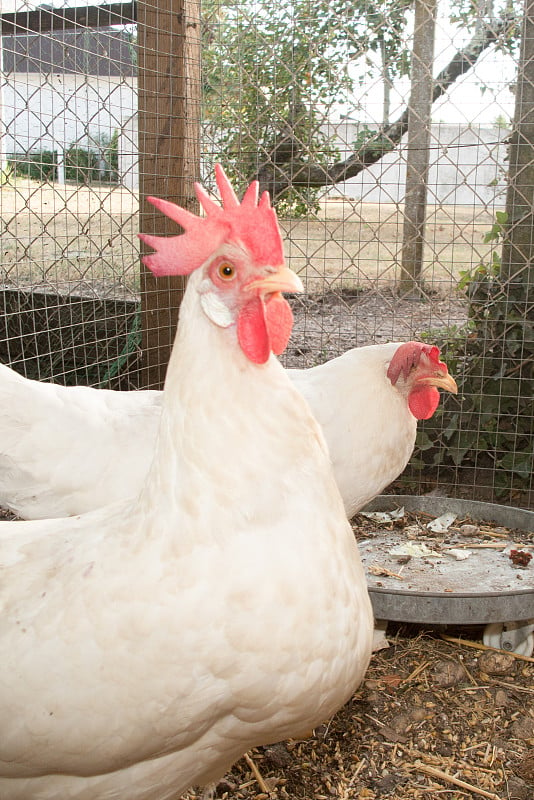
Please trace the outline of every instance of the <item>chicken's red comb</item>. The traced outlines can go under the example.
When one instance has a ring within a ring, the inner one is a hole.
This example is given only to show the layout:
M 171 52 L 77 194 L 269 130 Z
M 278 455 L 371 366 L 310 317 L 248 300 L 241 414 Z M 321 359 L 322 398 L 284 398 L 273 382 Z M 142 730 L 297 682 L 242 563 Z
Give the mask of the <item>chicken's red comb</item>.
M 428 357 L 438 368 L 442 368 L 447 373 L 447 366 L 439 360 L 440 352 L 439 347 L 426 344 L 420 342 L 410 341 L 400 345 L 392 358 L 387 371 L 387 375 L 394 386 L 402 373 L 403 377 L 407 378 L 412 368 L 418 365 L 422 354 L 425 353 Z
M 253 260 L 259 266 L 280 266 L 284 263 L 283 246 L 275 210 L 271 207 L 268 192 L 264 192 L 258 202 L 258 181 L 253 181 L 247 189 L 240 203 L 222 167 L 217 164 L 215 168 L 216 179 L 222 202 L 222 206 L 213 201 L 200 184 L 195 183 L 196 194 L 206 216 L 200 217 L 168 201 L 151 197 L 147 198 L 155 207 L 184 228 L 186 233 L 177 236 L 165 237 L 139 233 L 140 239 L 156 251 L 143 257 L 143 263 L 157 276 L 190 274 L 204 264 L 223 242 L 232 242 L 245 247 Z

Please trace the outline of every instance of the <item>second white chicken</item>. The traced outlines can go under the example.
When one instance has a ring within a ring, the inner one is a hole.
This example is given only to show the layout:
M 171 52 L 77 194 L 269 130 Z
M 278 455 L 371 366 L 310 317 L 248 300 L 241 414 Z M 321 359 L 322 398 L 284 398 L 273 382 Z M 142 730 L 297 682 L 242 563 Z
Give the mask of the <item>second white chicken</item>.
M 0 364 L 0 504 L 26 520 L 76 515 L 134 495 L 140 490 L 151 463 L 161 411 L 162 393 L 155 391 L 122 392 L 82 387 L 71 387 L 29 380 Z M 400 475 L 413 453 L 418 420 L 431 416 L 440 400 L 436 387 L 455 393 L 456 385 L 445 364 L 439 361 L 439 348 L 416 342 L 380 344 L 352 349 L 339 357 L 313 368 L 287 371 L 293 383 L 308 402 L 325 435 L 333 464 L 334 472 L 349 518 Z

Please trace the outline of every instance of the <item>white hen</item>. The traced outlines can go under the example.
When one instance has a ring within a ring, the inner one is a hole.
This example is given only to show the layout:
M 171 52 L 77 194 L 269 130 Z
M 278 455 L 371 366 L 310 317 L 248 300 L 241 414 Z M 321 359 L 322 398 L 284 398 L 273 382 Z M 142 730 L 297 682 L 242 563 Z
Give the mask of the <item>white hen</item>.
M 283 264 L 282 244 L 275 215 L 265 194 L 257 205 L 257 182 L 250 186 L 240 206 L 220 169 L 216 172 L 224 209 L 196 187 L 207 217 L 201 219 L 160 200 L 155 204 L 183 226 L 187 233 L 171 238 L 143 237 L 157 251 L 145 260 L 155 274 L 190 273 L 167 377 L 154 459 L 139 497 L 69 519 L 3 523 L 0 527 L 0 665 L 0 798 L 9 800 L 172 800 L 190 785 L 216 779 L 249 747 L 302 734 L 330 716 L 349 698 L 364 674 L 371 651 L 372 615 L 361 562 L 332 473 L 324 438 L 306 403 L 270 351 L 281 352 L 291 331 L 291 312 L 280 291 L 295 290 L 299 281 Z
M 290 371 L 293 382 L 308 402 L 322 429 L 330 451 L 335 477 L 343 499 L 348 519 L 352 516 L 401 474 L 413 453 L 417 431 L 417 420 L 430 418 L 439 404 L 439 393 L 436 387 L 455 393 L 457 388 L 444 363 L 440 361 L 438 347 L 411 341 L 406 343 L 390 343 L 357 348 L 312 369 Z
M 151 463 L 161 411 L 161 391 L 120 392 L 33 382 L 0 365 L 0 505 L 27 519 L 49 518 L 83 513 L 139 492 Z M 439 349 L 416 342 L 383 344 L 353 349 L 322 365 L 307 370 L 288 370 L 289 377 L 307 400 L 326 437 L 334 468 L 334 472 L 349 518 L 401 474 L 409 460 L 415 444 L 417 419 L 430 417 L 439 401 L 435 386 L 456 392 L 456 384 L 439 358 Z

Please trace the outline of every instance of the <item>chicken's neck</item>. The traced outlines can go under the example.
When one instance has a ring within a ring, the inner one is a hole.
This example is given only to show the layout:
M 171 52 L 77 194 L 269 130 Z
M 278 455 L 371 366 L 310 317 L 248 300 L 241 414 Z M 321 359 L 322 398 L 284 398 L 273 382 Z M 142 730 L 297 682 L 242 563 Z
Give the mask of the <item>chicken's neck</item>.
M 223 328 L 214 325 L 200 309 L 197 274 L 192 274 L 181 307 L 177 336 L 168 368 L 163 401 L 163 410 L 154 460 L 140 502 L 146 513 L 154 514 L 154 508 L 167 519 L 179 520 L 182 529 L 194 520 L 195 532 L 213 526 L 213 508 L 223 517 L 229 508 L 233 516 L 245 521 L 252 516 L 272 516 L 283 501 L 283 494 L 293 492 L 296 476 L 309 470 L 309 465 L 328 460 L 322 435 L 304 400 L 293 387 L 283 368 L 273 355 L 265 365 L 254 364 L 245 357 L 238 345 L 235 327 Z

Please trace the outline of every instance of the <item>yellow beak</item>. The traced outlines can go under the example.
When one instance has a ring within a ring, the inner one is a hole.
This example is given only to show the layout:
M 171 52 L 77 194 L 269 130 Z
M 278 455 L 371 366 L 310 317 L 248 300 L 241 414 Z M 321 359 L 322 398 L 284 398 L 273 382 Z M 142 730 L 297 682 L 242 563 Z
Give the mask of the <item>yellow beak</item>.
M 300 292 L 305 291 L 301 280 L 290 268 L 283 266 L 277 272 L 270 274 L 264 278 L 253 281 L 246 285 L 246 290 L 260 290 L 266 293 L 287 292 Z
M 416 383 L 421 383 L 438 387 L 457 395 L 458 389 L 457 384 L 453 377 L 449 374 L 437 373 L 437 374 L 419 379 Z

